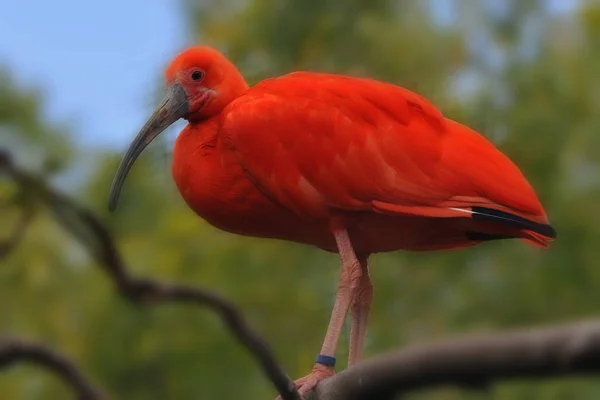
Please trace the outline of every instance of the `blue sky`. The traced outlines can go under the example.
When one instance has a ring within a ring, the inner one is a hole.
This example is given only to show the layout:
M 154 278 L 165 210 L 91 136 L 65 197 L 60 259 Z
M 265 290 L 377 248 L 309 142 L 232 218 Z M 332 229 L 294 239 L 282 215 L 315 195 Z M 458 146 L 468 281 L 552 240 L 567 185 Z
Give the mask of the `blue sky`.
M 94 2 L 68 0 L 46 1 L 30 1 L 4 1 L 0 14 L 0 65 L 7 65 L 21 84 L 39 86 L 46 93 L 49 118 L 56 120 L 66 120 L 72 123 L 79 143 L 91 145 L 124 146 L 143 122 L 153 102 L 152 93 L 165 64 L 185 43 L 186 37 L 178 2 L 169 0 L 106 0 Z
M 179 0 L 130 0 L 126 1 L 108 0 L 89 2 L 71 0 L 41 1 L 3 1 L 0 17 L 0 65 L 7 65 L 24 85 L 35 85 L 46 91 L 49 117 L 54 120 L 66 120 L 72 122 L 77 141 L 81 144 L 96 146 L 108 146 L 118 149 L 125 147 L 147 117 L 154 103 L 152 93 L 165 65 L 175 53 L 188 44 Z M 576 4 L 577 0 L 550 0 L 554 11 L 564 11 Z M 431 0 L 438 3 L 434 9 L 443 14 L 450 13 L 449 0 Z

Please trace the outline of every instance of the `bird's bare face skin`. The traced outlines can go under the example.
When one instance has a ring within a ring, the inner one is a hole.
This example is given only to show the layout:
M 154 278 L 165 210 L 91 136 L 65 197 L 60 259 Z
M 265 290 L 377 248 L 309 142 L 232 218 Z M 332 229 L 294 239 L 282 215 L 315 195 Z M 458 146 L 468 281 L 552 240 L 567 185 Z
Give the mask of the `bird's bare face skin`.
M 213 98 L 217 96 L 217 91 L 208 86 L 208 81 L 206 69 L 199 66 L 194 66 L 177 71 L 175 80 L 169 85 L 180 85 L 183 89 L 187 97 L 188 111 L 186 115 L 182 118 L 191 119 L 196 115 L 201 115 L 204 108 L 210 103 Z

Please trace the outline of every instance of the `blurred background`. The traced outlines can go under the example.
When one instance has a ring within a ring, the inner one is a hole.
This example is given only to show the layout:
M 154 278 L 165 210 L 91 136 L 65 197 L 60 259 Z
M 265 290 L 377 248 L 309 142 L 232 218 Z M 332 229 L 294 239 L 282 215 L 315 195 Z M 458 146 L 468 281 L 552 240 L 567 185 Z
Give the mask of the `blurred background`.
M 597 314 L 600 307 L 600 2 L 567 0 L 411 1 L 381 0 L 260 0 L 63 2 L 3 2 L 0 13 L 0 147 L 10 149 L 18 165 L 37 173 L 96 212 L 109 227 L 133 273 L 209 287 L 238 303 L 253 327 L 265 337 L 292 378 L 307 374 L 321 345 L 334 298 L 340 262 L 337 256 L 298 244 L 233 236 L 210 227 L 184 205 L 170 177 L 172 142 L 183 125 L 180 121 L 149 148 L 130 173 L 117 213 L 107 213 L 108 187 L 125 147 L 150 114 L 162 89 L 162 71 L 171 58 L 189 44 L 201 43 L 218 47 L 239 67 L 249 83 L 294 70 L 329 71 L 390 81 L 426 96 L 448 116 L 482 132 L 519 165 L 536 190 L 560 236 L 549 250 L 541 251 L 518 241 L 495 242 L 455 252 L 378 254 L 371 258 L 375 294 L 368 334 L 366 357 L 413 343 L 471 332 L 571 321 Z M 250 357 L 210 311 L 181 306 L 137 309 L 116 293 L 112 283 L 44 209 L 38 209 L 35 220 L 14 252 L 0 261 L 0 331 L 45 343 L 68 355 L 116 399 L 267 399 L 276 394 Z M 600 399 L 600 378 L 571 378 L 550 382 L 509 383 L 492 387 L 493 396 L 445 389 L 417 393 L 411 399 Z M 64 399 L 71 394 L 56 377 L 35 367 L 21 366 L 0 372 L 0 399 Z M 5 206 L 0 213 L 2 235 L 8 235 L 17 218 L 17 209 Z M 339 343 L 339 365 L 345 366 L 349 324 Z M 3 200 L 15 190 L 6 179 L 0 185 Z

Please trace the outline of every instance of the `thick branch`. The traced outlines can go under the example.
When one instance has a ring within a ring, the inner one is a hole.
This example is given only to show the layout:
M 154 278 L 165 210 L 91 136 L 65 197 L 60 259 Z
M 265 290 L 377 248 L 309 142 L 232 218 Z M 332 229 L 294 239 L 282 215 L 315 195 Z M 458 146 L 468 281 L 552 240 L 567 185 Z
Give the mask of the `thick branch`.
M 546 378 L 600 372 L 600 319 L 576 324 L 488 334 L 473 335 L 429 344 L 414 346 L 367 360 L 319 384 L 316 391 L 317 400 L 391 399 L 394 395 L 403 394 L 414 390 L 445 385 L 455 385 L 465 387 L 480 387 L 504 380 L 520 378 Z
M 140 305 L 148 305 L 166 302 L 185 302 L 209 307 L 219 314 L 225 324 L 239 341 L 250 351 L 259 362 L 262 369 L 285 400 L 299 400 L 300 398 L 291 380 L 279 366 L 268 346 L 247 324 L 238 310 L 231 302 L 208 290 L 189 286 L 164 283 L 149 279 L 132 277 L 128 272 L 107 228 L 91 211 L 77 204 L 65 196 L 57 192 L 35 177 L 16 168 L 12 163 L 8 154 L 0 154 L 0 164 L 22 187 L 32 191 L 50 208 L 59 223 L 77 240 L 82 243 L 88 252 L 114 281 L 120 293 L 133 302 Z
M 0 368 L 8 367 L 19 362 L 27 362 L 39 365 L 51 370 L 61 377 L 75 392 L 79 400 L 100 400 L 105 398 L 101 391 L 81 373 L 80 369 L 72 363 L 69 359 L 38 343 L 27 342 L 16 339 L 4 338 L 0 340 Z

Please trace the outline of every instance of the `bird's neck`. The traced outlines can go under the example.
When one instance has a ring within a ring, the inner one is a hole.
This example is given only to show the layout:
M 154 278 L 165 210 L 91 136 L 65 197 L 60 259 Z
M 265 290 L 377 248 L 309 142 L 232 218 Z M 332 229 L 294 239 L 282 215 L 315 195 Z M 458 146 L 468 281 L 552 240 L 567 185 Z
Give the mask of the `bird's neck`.
M 175 142 L 173 158 L 172 171 L 174 179 L 179 189 L 185 197 L 185 193 L 193 182 L 198 180 L 199 175 L 204 176 L 212 173 L 213 165 L 213 157 L 219 144 L 217 135 L 218 131 L 218 118 L 212 118 L 196 121 L 190 121 L 188 125 L 181 131 Z
M 242 170 L 232 157 L 231 153 L 223 151 L 221 142 L 218 137 L 219 117 L 214 117 L 201 122 L 188 124 L 179 135 L 175 143 L 172 168 L 173 178 L 183 198 L 194 211 L 206 218 L 215 212 L 223 200 L 223 195 L 238 185 L 244 179 Z

